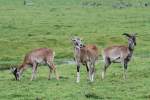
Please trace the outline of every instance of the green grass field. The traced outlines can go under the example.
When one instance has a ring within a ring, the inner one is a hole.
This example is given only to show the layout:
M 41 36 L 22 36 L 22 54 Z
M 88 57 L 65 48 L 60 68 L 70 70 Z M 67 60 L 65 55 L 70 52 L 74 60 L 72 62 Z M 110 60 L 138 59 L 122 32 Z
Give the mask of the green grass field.
M 150 74 L 150 66 L 149 68 L 150 60 L 150 32 L 149 34 L 150 26 L 150 0 L 27 0 L 27 5 L 23 5 L 23 0 L 0 0 L 0 63 L 0 69 L 6 69 L 0 71 L 0 100 L 36 100 L 34 99 L 43 100 L 150 100 Z M 87 79 L 86 71 L 84 67 L 81 68 L 81 81 L 78 85 L 76 82 L 76 66 L 67 64 L 58 64 L 57 61 L 62 61 L 65 59 L 73 59 L 73 48 L 70 39 L 71 36 L 78 36 L 82 37 L 86 44 L 96 44 L 100 49 L 101 52 L 103 48 L 113 45 L 122 44 L 127 44 L 127 39 L 120 34 L 126 32 L 134 32 L 138 33 L 137 40 L 137 45 L 135 49 L 134 55 L 129 65 L 128 72 L 128 80 L 123 80 L 122 74 L 123 72 L 120 64 L 113 64 L 108 70 L 105 81 L 100 79 L 100 74 L 103 64 L 104 63 L 100 60 L 96 67 L 96 77 L 94 82 L 90 83 Z M 58 82 L 53 74 L 52 80 L 47 80 L 48 74 L 48 68 L 45 66 L 38 67 L 37 79 L 33 81 L 29 81 L 31 74 L 31 68 L 27 69 L 23 74 L 21 81 L 15 81 L 13 76 L 7 68 L 13 65 L 19 65 L 22 61 L 25 54 L 31 50 L 40 47 L 46 47 L 53 48 L 56 52 L 56 59 L 55 61 L 61 78 Z

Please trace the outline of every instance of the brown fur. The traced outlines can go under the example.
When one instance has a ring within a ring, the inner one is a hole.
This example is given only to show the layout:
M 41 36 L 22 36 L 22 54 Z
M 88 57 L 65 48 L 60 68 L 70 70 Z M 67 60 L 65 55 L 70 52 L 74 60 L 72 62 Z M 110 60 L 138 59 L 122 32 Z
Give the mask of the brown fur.
M 41 48 L 33 50 L 26 54 L 23 62 L 17 69 L 20 73 L 20 74 L 22 73 L 24 69 L 28 68 L 28 66 L 32 66 L 32 75 L 31 80 L 34 80 L 32 79 L 36 76 L 35 75 L 37 68 L 38 64 L 44 64 L 48 65 L 50 70 L 49 74 L 49 78 L 50 80 L 50 75 L 52 71 L 53 70 L 56 75 L 56 78 L 59 79 L 59 76 L 57 74 L 56 68 L 53 61 L 54 59 L 55 54 L 53 50 L 48 48 Z
M 107 57 L 111 58 L 111 56 L 115 55 L 116 56 L 120 56 L 121 54 L 121 58 L 125 58 L 123 59 L 127 58 L 128 55 L 130 51 L 129 52 L 128 46 L 111 46 L 113 47 L 109 47 L 105 49 L 104 48 L 104 53 L 105 57 Z
M 95 64 L 97 59 L 98 61 L 99 51 L 98 53 L 98 48 L 94 45 L 87 45 L 85 46 L 80 48 L 80 52 L 77 52 L 75 49 L 75 58 L 77 65 L 77 82 L 79 82 L 80 74 L 79 76 L 80 63 L 81 63 L 86 66 L 87 70 L 88 74 L 89 72 L 89 77 L 90 81 L 93 81 L 93 79 L 95 71 Z
M 122 46 L 112 46 L 105 49 L 104 50 L 103 56 L 104 62 L 104 68 L 102 74 L 102 79 L 104 79 L 105 74 L 106 70 L 110 65 L 112 63 L 121 63 L 123 67 L 124 71 L 124 79 L 126 79 L 126 73 L 128 65 L 128 63 L 130 60 L 132 56 L 134 50 L 134 46 L 136 46 L 136 38 L 135 34 L 130 35 L 130 34 L 125 33 L 122 35 L 125 35 L 127 37 L 128 41 L 128 46 L 120 45 Z
M 98 60 L 98 48 L 94 45 L 86 45 L 86 46 L 81 48 L 80 51 L 81 52 L 80 55 L 80 60 L 82 64 L 84 64 L 88 61 L 93 60 L 95 61 Z

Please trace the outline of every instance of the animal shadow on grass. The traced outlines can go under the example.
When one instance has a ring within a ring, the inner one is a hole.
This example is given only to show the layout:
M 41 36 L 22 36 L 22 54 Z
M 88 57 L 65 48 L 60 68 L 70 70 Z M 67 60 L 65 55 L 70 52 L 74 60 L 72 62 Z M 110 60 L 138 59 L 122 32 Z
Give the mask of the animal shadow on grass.
M 150 94 L 146 95 L 145 95 L 139 98 L 145 99 L 149 99 L 148 100 L 150 99 Z
M 112 97 L 107 97 L 99 96 L 96 94 L 92 92 L 88 92 L 90 93 L 86 93 L 85 96 L 86 98 L 91 99 L 96 99 L 101 100 L 108 99 L 112 99 Z
M 68 77 L 62 76 L 58 77 L 62 80 L 66 80 L 70 78 Z
M 35 100 L 44 100 L 40 97 L 36 97 Z
M 101 97 L 95 94 L 96 93 L 88 92 L 90 93 L 86 93 L 85 96 L 87 98 L 100 99 L 104 99 L 104 97 Z

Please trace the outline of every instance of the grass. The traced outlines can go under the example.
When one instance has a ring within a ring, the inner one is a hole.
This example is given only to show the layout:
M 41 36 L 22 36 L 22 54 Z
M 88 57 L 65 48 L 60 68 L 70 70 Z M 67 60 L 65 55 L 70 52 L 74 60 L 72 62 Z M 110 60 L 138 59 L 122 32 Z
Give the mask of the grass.
M 94 82 L 90 83 L 87 79 L 85 69 L 83 66 L 81 69 L 81 82 L 78 84 L 75 82 L 76 78 L 75 72 L 76 74 L 76 69 L 74 65 L 65 65 L 63 64 L 58 66 L 58 70 L 60 74 L 61 78 L 59 81 L 56 80 L 54 75 L 52 75 L 52 79 L 51 80 L 47 80 L 48 72 L 48 68 L 44 66 L 42 66 L 38 68 L 37 79 L 33 81 L 29 81 L 31 74 L 31 70 L 30 68 L 25 71 L 21 79 L 21 81 L 15 81 L 14 78 L 11 73 L 7 70 L 1 71 L 0 78 L 1 76 L 1 83 L 0 87 L 1 91 L 0 98 L 6 100 L 12 99 L 13 100 L 35 100 L 35 98 L 40 98 L 40 100 L 50 100 L 48 99 L 57 100 L 71 100 L 69 99 L 76 100 L 107 100 L 107 99 L 114 100 L 127 100 L 125 99 L 132 100 L 146 100 L 150 98 L 149 89 L 149 82 L 150 84 L 149 77 L 150 79 L 149 72 L 150 72 L 148 66 L 149 62 L 145 59 L 142 60 L 138 58 L 134 59 L 129 65 L 128 74 L 128 78 L 127 80 L 123 80 L 122 73 L 122 68 L 117 64 L 112 65 L 110 69 L 108 71 L 105 80 L 101 80 L 100 77 L 100 71 L 102 64 L 103 63 L 97 64 L 96 69 L 96 78 Z
M 149 28 L 150 26 L 150 15 L 149 11 L 150 5 L 150 0 L 113 0 L 56 0 L 30 0 L 31 5 L 23 5 L 23 0 L 0 0 L 0 62 L 0 69 L 8 68 L 12 65 L 17 65 L 21 63 L 25 54 L 34 48 L 45 47 L 53 48 L 56 52 L 56 64 L 57 60 L 72 59 L 73 57 L 73 48 L 69 37 L 76 35 L 82 37 L 86 44 L 96 44 L 100 49 L 101 52 L 103 48 L 113 45 L 120 44 L 127 44 L 127 39 L 120 34 L 127 32 L 134 32 L 138 33 L 137 40 L 137 46 L 136 46 L 133 58 L 129 65 L 128 74 L 128 79 L 123 81 L 122 74 L 122 68 L 117 64 L 112 65 L 110 69 L 108 70 L 106 79 L 102 81 L 100 78 L 100 73 L 103 63 L 99 62 L 96 67 L 96 79 L 94 83 L 90 83 L 90 82 L 86 80 L 86 75 L 85 68 L 82 68 L 81 73 L 81 81 L 79 84 L 75 83 L 76 75 L 76 69 L 75 65 L 59 64 L 57 66 L 60 74 L 62 78 L 57 82 L 53 76 L 52 80 L 47 80 L 48 68 L 43 66 L 39 68 L 37 78 L 34 82 L 29 81 L 31 73 L 31 68 L 24 72 L 22 79 L 18 82 L 14 80 L 12 74 L 7 70 L 0 70 L 0 82 L 1 80 L 0 88 L 1 90 L 0 95 L 0 99 L 7 100 L 33 100 L 37 99 L 46 100 L 50 99 L 55 100 L 71 100 L 69 99 L 78 100 L 96 100 L 94 99 L 103 100 L 137 100 L 150 99 L 149 88 L 150 80 L 149 82 L 150 46 L 149 48 L 150 38 Z

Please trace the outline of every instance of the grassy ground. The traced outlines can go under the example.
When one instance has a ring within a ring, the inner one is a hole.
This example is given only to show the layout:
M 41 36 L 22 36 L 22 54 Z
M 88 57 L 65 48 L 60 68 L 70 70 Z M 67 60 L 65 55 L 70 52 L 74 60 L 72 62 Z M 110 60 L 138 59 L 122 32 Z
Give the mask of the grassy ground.
M 37 80 L 32 82 L 28 81 L 31 74 L 31 69 L 29 69 L 24 73 L 21 81 L 19 82 L 14 81 L 11 73 L 7 70 L 0 71 L 0 82 L 1 80 L 0 88 L 1 90 L 0 95 L 0 99 L 4 100 L 8 100 L 12 99 L 17 100 L 28 100 L 32 99 L 39 98 L 43 100 L 47 99 L 58 100 L 68 100 L 72 99 L 76 100 L 93 99 L 133 100 L 150 99 L 149 89 L 149 79 L 150 49 L 149 45 L 150 41 L 150 35 L 149 31 L 150 23 L 150 15 L 149 11 L 150 7 L 150 1 L 148 0 L 86 0 L 25 0 L 28 2 L 27 5 L 23 5 L 23 0 L 0 0 L 0 62 L 0 68 L 10 67 L 10 65 L 17 64 L 21 63 L 26 52 L 27 52 L 35 48 L 43 47 L 47 47 L 52 48 L 56 51 L 56 62 L 59 58 L 60 60 L 73 58 L 72 49 L 72 45 L 70 40 L 70 36 L 78 35 L 78 36 L 82 37 L 86 44 L 92 43 L 97 45 L 101 50 L 106 47 L 111 45 L 120 44 L 126 44 L 127 41 L 121 34 L 125 32 L 134 32 L 138 33 L 137 44 L 133 58 L 129 66 L 128 78 L 125 82 L 122 78 L 122 68 L 117 64 L 113 65 L 108 72 L 107 77 L 105 81 L 100 80 L 100 70 L 102 66 L 102 62 L 95 67 L 97 67 L 96 80 L 94 83 L 89 83 L 86 79 L 86 75 L 85 70 L 86 69 L 82 68 L 81 73 L 82 78 L 80 83 L 76 85 L 75 80 L 76 70 L 75 65 L 58 65 L 58 69 L 62 77 L 60 81 L 56 81 L 54 78 L 49 81 L 46 78 L 48 72 L 46 67 L 40 67 Z
M 26 71 L 25 71 L 22 77 L 21 81 L 17 81 L 13 80 L 14 78 L 11 73 L 7 70 L 3 71 L 1 71 L 0 78 L 1 83 L 0 88 L 1 89 L 0 98 L 4 100 L 35 100 L 35 98 L 39 98 L 41 100 L 94 100 L 142 100 L 146 100 L 150 99 L 149 86 L 150 83 L 149 78 L 150 68 L 147 67 L 149 63 L 147 59 L 143 59 L 143 60 L 137 58 L 132 61 L 129 66 L 128 74 L 128 78 L 127 80 L 123 80 L 122 73 L 122 68 L 117 64 L 114 65 L 109 69 L 105 80 L 102 81 L 100 78 L 100 71 L 102 64 L 98 64 L 96 68 L 96 78 L 94 82 L 90 83 L 87 79 L 84 66 L 81 69 L 81 82 L 78 84 L 75 82 L 76 78 L 75 72 L 76 74 L 76 69 L 74 65 L 62 65 L 58 66 L 58 70 L 62 78 L 58 81 L 56 80 L 54 75 L 53 75 L 51 80 L 47 80 L 48 72 L 48 68 L 44 66 L 38 68 L 37 79 L 31 82 L 29 79 L 30 79 L 31 73 L 31 68 Z

